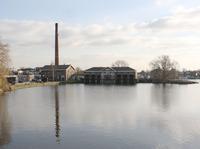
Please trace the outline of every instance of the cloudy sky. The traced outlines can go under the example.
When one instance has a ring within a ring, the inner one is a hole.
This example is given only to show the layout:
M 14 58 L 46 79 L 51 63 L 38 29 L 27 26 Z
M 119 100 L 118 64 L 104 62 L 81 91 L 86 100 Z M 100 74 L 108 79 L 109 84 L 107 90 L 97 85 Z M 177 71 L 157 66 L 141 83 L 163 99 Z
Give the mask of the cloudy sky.
M 59 38 L 60 64 L 71 64 L 75 67 L 79 67 L 86 69 L 95 66 L 109 66 L 117 60 L 124 60 L 128 62 L 131 67 L 139 71 L 149 69 L 149 62 L 157 57 L 161 55 L 168 55 L 179 63 L 181 71 L 184 68 L 192 70 L 200 69 L 200 0 L 1 0 L 0 27 L 0 31 L 1 41 L 9 44 L 11 49 L 12 67 L 18 68 L 23 67 L 39 67 L 54 62 L 54 49 L 55 23 L 59 23 Z

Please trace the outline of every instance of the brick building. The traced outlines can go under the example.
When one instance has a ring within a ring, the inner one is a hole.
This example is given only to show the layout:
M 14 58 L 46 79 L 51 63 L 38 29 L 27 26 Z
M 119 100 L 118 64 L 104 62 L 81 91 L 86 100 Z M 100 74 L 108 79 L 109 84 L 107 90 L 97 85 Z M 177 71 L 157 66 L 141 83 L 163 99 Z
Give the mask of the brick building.
M 41 77 L 43 81 L 67 81 L 74 73 L 75 75 L 75 69 L 70 65 L 45 65 L 45 66 L 41 68 Z

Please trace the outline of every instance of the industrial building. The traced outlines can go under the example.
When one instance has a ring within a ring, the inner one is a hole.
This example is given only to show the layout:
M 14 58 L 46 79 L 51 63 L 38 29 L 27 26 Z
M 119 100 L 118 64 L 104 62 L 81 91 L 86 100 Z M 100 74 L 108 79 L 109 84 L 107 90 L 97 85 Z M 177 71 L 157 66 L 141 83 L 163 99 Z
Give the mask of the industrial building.
M 85 83 L 94 84 L 132 84 L 137 83 L 137 74 L 136 70 L 129 67 L 93 67 L 84 71 L 84 81 Z

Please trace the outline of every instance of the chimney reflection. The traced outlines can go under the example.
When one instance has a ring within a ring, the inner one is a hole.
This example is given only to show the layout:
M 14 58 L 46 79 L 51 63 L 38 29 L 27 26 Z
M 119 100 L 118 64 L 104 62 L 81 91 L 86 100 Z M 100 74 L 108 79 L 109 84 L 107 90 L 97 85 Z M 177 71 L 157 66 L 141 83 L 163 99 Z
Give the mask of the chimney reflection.
M 59 114 L 60 116 L 59 109 L 59 97 L 58 86 L 55 86 L 55 134 L 56 132 L 55 136 L 57 137 L 57 142 L 61 141 L 59 140 L 60 132 L 60 123 Z
M 3 100 L 2 96 L 4 95 L 0 95 L 0 131 L 1 129 L 0 136 L 0 148 L 7 144 L 9 144 L 11 140 L 10 129 L 11 124 L 9 118 L 7 106 L 7 100 L 4 98 Z

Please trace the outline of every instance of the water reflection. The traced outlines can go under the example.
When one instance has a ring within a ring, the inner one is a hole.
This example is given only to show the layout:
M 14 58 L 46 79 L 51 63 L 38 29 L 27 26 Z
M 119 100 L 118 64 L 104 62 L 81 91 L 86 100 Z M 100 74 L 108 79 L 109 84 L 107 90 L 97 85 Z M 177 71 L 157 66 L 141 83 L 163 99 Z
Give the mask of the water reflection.
M 61 141 L 60 140 L 59 136 L 60 138 L 60 120 L 59 105 L 59 95 L 58 86 L 55 86 L 55 127 L 56 125 L 55 130 L 56 134 L 55 135 L 57 138 L 57 142 Z
M 7 100 L 3 97 L 2 96 L 4 95 L 0 95 L 0 128 L 1 132 L 0 137 L 0 147 L 10 143 L 11 141 L 10 128 L 11 124 L 8 113 Z
M 161 130 L 165 130 L 170 136 L 173 140 L 174 143 L 176 141 L 180 148 L 198 148 L 193 146 L 191 147 L 190 145 L 198 145 L 199 143 L 199 139 L 197 139 L 200 135 L 200 120 L 194 117 L 199 117 L 200 113 L 199 107 L 200 103 L 200 101 L 196 99 L 200 97 L 198 93 L 199 89 L 199 85 L 172 85 L 168 84 L 166 85 L 158 84 L 160 85 L 156 85 L 152 86 L 151 91 L 151 104 L 154 107 L 150 109 L 151 113 L 150 124 L 155 127 L 160 129 Z
M 156 85 L 152 86 L 151 90 L 152 104 L 156 105 L 157 107 L 158 108 L 162 110 L 168 110 L 170 106 L 171 98 L 173 97 L 170 97 L 170 94 L 174 94 L 172 92 L 174 91 L 169 89 L 171 89 L 171 85 L 169 84 L 154 84 Z
M 119 86 L 97 86 L 93 85 L 81 86 L 80 85 L 76 87 L 75 86 L 69 87 L 71 88 L 66 87 L 66 94 L 69 93 L 66 97 L 62 103 L 62 106 L 65 107 L 63 115 L 68 118 L 63 120 L 63 123 L 70 124 L 68 123 L 73 123 L 73 125 L 79 125 L 87 123 L 86 124 L 103 127 L 105 124 L 107 128 L 113 126 L 113 124 L 122 124 L 126 122 L 130 124 L 135 124 L 135 118 L 136 112 L 137 107 L 135 107 L 135 99 L 136 93 L 132 87 L 124 86 L 123 87 Z
M 74 85 L 41 87 L 15 91 L 6 95 L 0 99 L 0 126 L 1 132 L 0 149 L 2 146 L 6 149 L 37 149 L 35 148 L 52 149 L 56 148 L 63 149 L 72 149 L 76 148 L 89 149 L 100 149 L 104 148 L 108 149 L 123 148 L 127 149 L 138 148 L 177 148 L 181 149 L 196 148 L 200 146 L 200 107 L 199 93 L 200 85 L 190 85 L 186 86 L 170 85 L 138 84 L 134 86 L 111 86 L 74 84 Z

